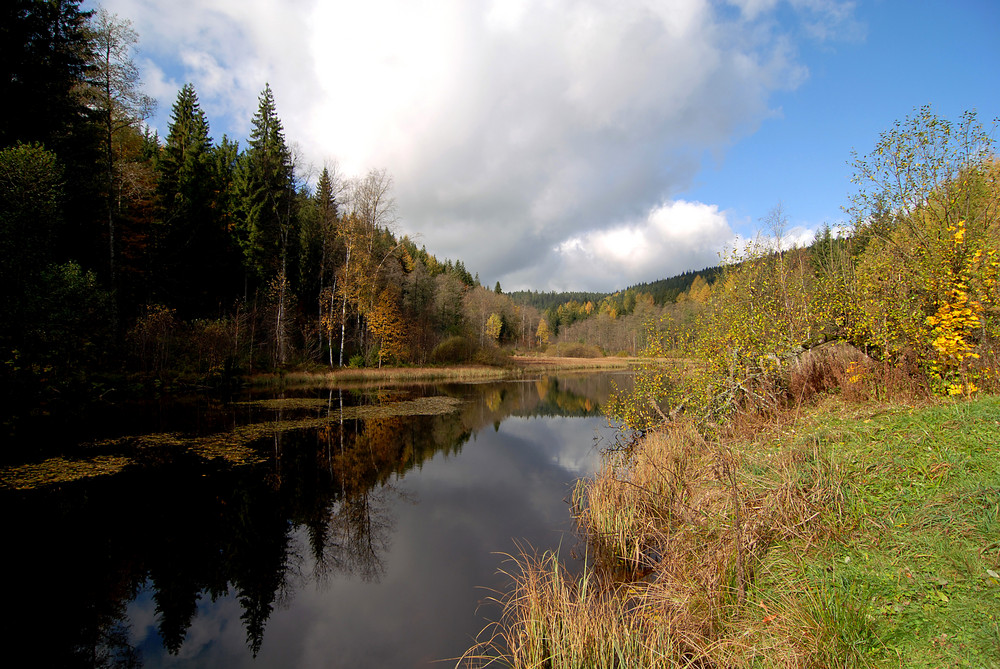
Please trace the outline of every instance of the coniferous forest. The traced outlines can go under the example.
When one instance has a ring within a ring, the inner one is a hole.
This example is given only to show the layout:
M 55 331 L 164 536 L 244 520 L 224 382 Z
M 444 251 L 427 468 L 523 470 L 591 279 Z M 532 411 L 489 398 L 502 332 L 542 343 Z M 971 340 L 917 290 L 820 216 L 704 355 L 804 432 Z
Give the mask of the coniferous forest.
M 146 96 L 132 54 L 140 39 L 127 20 L 103 11 L 83 12 L 77 0 L 17 0 L 2 9 L 3 97 L 10 102 L 0 112 L 0 243 L 4 255 L 0 331 L 5 413 L 14 414 L 73 396 L 75 402 L 129 386 L 181 382 L 215 385 L 246 374 L 297 365 L 349 366 L 503 361 L 502 349 L 554 344 L 562 329 L 572 342 L 592 341 L 606 351 L 638 352 L 650 306 L 673 302 L 697 277 L 694 273 L 616 293 L 503 293 L 499 285 L 487 289 L 461 260 L 440 259 L 405 236 L 398 236 L 392 174 L 386 168 L 351 177 L 339 173 L 334 160 L 321 169 L 295 162 L 270 86 L 262 89 L 246 143 L 215 135 L 193 85 L 184 85 L 173 101 L 165 138 L 145 125 L 157 102 Z M 570 329 L 575 322 L 603 314 L 600 337 Z

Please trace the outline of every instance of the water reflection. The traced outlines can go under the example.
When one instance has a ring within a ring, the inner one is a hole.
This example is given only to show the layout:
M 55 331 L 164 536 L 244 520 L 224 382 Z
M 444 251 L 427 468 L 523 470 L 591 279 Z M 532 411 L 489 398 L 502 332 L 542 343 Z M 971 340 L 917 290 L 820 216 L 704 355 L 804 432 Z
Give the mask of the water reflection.
M 1 634 L 9 656 L 35 666 L 241 666 L 411 666 L 461 652 L 483 623 L 473 617 L 478 586 L 500 587 L 495 551 L 512 551 L 511 538 L 523 538 L 537 546 L 556 545 L 569 524 L 563 499 L 573 478 L 590 472 L 597 458 L 590 439 L 602 419 L 528 418 L 596 415 L 610 388 L 607 375 L 488 384 L 314 392 L 285 397 L 311 401 L 267 406 L 247 404 L 222 407 L 240 417 L 231 424 L 266 428 L 246 446 L 259 456 L 241 465 L 223 456 L 209 457 L 196 444 L 219 435 L 190 434 L 187 442 L 144 449 L 118 474 L 26 491 L 3 491 L 1 498 L 7 547 L 3 559 L 11 584 L 8 601 L 16 613 Z M 345 419 L 346 407 L 376 406 L 442 396 L 462 400 L 450 414 L 399 416 L 375 412 L 366 418 Z

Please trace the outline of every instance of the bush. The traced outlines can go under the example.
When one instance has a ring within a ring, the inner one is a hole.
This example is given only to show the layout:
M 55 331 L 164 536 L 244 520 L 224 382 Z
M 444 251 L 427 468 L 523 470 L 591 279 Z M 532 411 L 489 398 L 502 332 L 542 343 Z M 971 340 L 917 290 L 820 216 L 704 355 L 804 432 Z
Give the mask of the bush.
M 509 352 L 501 348 L 494 346 L 488 345 L 477 350 L 473 357 L 473 361 L 478 364 L 500 367 L 506 366 L 509 362 L 510 357 Z
M 180 325 L 176 317 L 176 311 L 163 305 L 153 304 L 147 306 L 144 314 L 139 317 L 127 336 L 132 348 L 133 354 L 140 364 L 141 371 L 145 374 L 162 375 L 168 369 L 174 342 L 174 336 Z
M 578 358 L 597 358 L 604 357 L 604 354 L 598 346 L 580 343 L 571 343 L 565 342 L 549 347 L 548 354 L 561 357 Z
M 362 368 L 366 366 L 364 356 L 359 354 L 355 354 L 350 357 L 349 361 L 348 366 L 353 369 Z
M 452 336 L 439 343 L 432 351 L 430 357 L 431 361 L 437 363 L 458 363 L 467 362 L 472 358 L 473 352 L 473 348 L 470 342 L 464 336 Z
M 870 399 L 869 382 L 874 373 L 874 361 L 857 348 L 848 344 L 836 343 L 807 351 L 790 366 L 788 374 L 789 392 L 802 403 L 818 394 L 834 392 L 843 394 L 847 399 L 858 401 Z

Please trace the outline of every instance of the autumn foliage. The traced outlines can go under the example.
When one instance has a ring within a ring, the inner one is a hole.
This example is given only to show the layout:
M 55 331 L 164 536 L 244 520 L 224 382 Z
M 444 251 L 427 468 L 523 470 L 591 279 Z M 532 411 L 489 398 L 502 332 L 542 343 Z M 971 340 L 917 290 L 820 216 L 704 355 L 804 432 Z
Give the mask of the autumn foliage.
M 765 220 L 770 233 L 724 254 L 721 274 L 709 287 L 697 282 L 675 308 L 649 323 L 644 354 L 650 361 L 643 366 L 634 394 L 617 398 L 611 413 L 643 432 L 682 408 L 710 421 L 739 412 L 767 412 L 806 399 L 819 388 L 866 398 L 900 390 L 942 395 L 967 395 L 996 388 L 1000 361 L 1000 309 L 997 286 L 1000 269 L 1000 166 L 994 157 L 992 140 L 970 112 L 955 125 L 924 108 L 882 135 L 871 155 L 854 159 L 857 193 L 852 200 L 850 227 L 823 231 L 809 248 L 788 248 L 783 241 L 785 218 L 779 206 Z M 673 374 L 656 360 L 681 354 L 696 362 L 686 375 Z M 835 347 L 835 355 L 819 355 L 824 347 Z M 814 381 L 801 377 L 807 368 Z

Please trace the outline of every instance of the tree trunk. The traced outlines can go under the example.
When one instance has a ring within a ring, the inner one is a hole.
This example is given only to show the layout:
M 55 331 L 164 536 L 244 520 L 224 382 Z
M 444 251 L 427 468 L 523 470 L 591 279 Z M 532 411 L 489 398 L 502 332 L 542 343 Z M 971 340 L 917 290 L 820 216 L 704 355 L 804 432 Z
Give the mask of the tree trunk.
M 282 366 L 286 361 L 286 345 L 284 327 L 284 318 L 286 294 L 286 261 L 283 254 L 281 273 L 279 280 L 279 296 L 276 323 L 276 331 L 277 363 Z
M 334 282 L 332 287 L 331 287 L 329 300 L 330 324 L 327 330 L 329 355 L 329 364 L 331 368 L 334 366 L 334 354 L 333 331 L 333 322 L 332 320 L 335 307 L 335 296 L 337 284 L 336 277 L 334 277 Z
M 339 366 L 343 368 L 343 362 L 345 342 L 346 315 L 347 295 L 347 290 L 344 288 L 343 293 L 341 327 L 341 335 L 339 361 Z M 344 268 L 345 272 L 345 280 L 348 278 L 350 269 L 351 249 L 348 244 Z
M 339 366 L 343 368 L 343 363 L 345 339 L 346 317 L 346 311 L 347 297 L 345 293 L 342 304 L 341 335 L 339 361 Z

